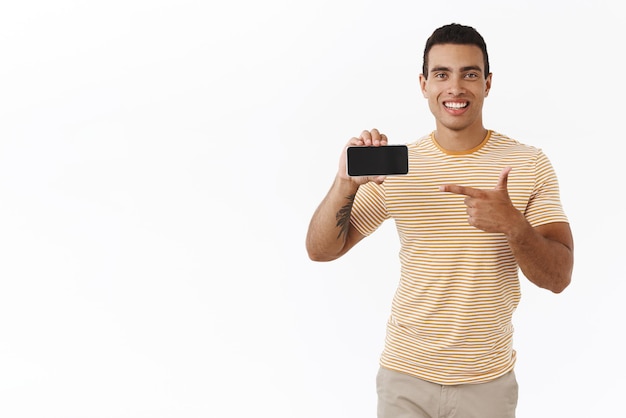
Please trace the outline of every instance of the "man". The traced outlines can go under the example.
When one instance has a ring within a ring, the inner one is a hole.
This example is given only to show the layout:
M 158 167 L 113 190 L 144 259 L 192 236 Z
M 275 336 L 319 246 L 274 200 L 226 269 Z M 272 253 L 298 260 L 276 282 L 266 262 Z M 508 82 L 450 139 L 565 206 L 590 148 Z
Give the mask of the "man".
M 518 269 L 537 286 L 559 293 L 570 284 L 573 265 L 573 239 L 566 216 L 561 206 L 557 179 L 549 160 L 540 149 L 525 145 L 483 126 L 482 109 L 492 83 L 486 44 L 481 36 L 473 27 L 452 24 L 436 29 L 426 43 L 420 84 L 422 92 L 436 121 L 436 130 L 409 145 L 409 173 L 405 176 L 348 177 L 344 149 L 334 183 L 312 217 L 305 243 L 309 256 L 313 261 L 330 261 L 342 256 L 387 219 L 395 220 L 401 242 L 400 255 L 401 265 L 400 282 L 394 298 L 377 380 L 378 416 L 382 418 L 455 416 L 460 417 L 501 418 L 514 417 L 517 403 L 517 383 L 514 375 L 515 353 L 512 346 L 512 315 L 520 300 Z M 385 135 L 374 129 L 351 139 L 348 146 L 385 146 L 389 142 Z

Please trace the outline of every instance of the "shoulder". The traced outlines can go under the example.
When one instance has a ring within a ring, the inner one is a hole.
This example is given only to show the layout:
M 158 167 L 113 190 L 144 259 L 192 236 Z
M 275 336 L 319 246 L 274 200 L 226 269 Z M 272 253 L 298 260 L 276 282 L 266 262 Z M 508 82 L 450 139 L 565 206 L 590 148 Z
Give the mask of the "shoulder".
M 431 143 L 432 133 L 429 133 L 422 136 L 418 137 L 418 139 L 411 141 L 405 144 L 410 148 L 415 148 L 422 147 Z
M 509 136 L 496 131 L 490 131 L 490 137 L 486 148 L 490 150 L 500 150 L 508 152 L 519 153 L 526 155 L 534 155 L 536 158 L 543 154 L 542 150 L 539 147 L 522 142 Z
M 490 138 L 489 142 L 494 144 L 514 146 L 525 147 L 532 149 L 537 149 L 537 147 L 520 141 L 505 134 L 501 133 L 497 131 L 491 130 L 490 133 Z
M 431 152 L 435 152 L 437 149 L 432 138 L 432 133 L 430 133 L 420 137 L 416 140 L 409 142 L 405 144 L 408 148 L 409 154 L 412 157 L 418 154 L 428 154 Z

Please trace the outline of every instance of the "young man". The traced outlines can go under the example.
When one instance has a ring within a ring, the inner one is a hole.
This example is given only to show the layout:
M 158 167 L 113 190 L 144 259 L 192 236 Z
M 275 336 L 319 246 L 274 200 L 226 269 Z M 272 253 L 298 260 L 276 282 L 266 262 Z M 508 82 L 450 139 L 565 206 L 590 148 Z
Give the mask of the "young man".
M 556 293 L 563 291 L 570 282 L 573 265 L 573 239 L 566 216 L 561 206 L 557 178 L 548 158 L 539 150 L 483 127 L 482 108 L 492 82 L 486 45 L 481 35 L 472 27 L 452 24 L 436 29 L 426 43 L 420 85 L 436 122 L 436 130 L 409 145 L 409 173 L 405 176 L 349 177 L 346 173 L 346 154 L 342 151 L 337 175 L 331 188 L 311 219 L 306 241 L 309 257 L 315 261 L 329 261 L 339 258 L 390 218 L 395 221 L 401 241 L 400 258 L 401 262 L 400 283 L 394 298 L 377 380 L 379 418 L 456 416 L 460 417 L 501 418 L 514 417 L 517 401 L 517 385 L 514 374 L 515 354 L 512 345 L 512 315 L 520 300 L 519 268 L 532 283 Z M 389 142 L 385 135 L 374 129 L 351 139 L 348 146 L 385 146 Z

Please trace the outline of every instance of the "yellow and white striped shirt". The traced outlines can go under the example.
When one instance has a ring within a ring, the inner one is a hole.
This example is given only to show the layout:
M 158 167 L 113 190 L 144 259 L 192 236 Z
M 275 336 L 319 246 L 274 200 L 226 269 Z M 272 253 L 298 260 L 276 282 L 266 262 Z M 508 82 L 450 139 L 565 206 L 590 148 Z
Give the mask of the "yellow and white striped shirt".
M 504 135 L 490 131 L 483 142 L 474 149 L 461 153 L 449 153 L 440 148 L 431 134 L 409 145 L 409 173 L 405 176 L 389 176 L 381 186 L 371 182 L 359 187 L 351 214 L 351 224 L 364 235 L 370 235 L 387 219 L 394 219 L 400 238 L 401 277 L 393 300 L 381 362 L 382 366 L 440 384 L 480 383 L 499 377 L 512 369 L 516 360 L 512 340 L 513 333 L 512 316 L 521 298 L 517 264 L 503 234 L 485 232 L 469 225 L 463 196 L 439 191 L 439 185 L 454 184 L 492 190 L 496 186 L 501 170 L 506 166 L 512 167 L 508 180 L 508 189 L 511 200 L 533 226 L 554 222 L 568 222 L 560 201 L 557 177 L 549 160 L 540 149 L 525 145 Z

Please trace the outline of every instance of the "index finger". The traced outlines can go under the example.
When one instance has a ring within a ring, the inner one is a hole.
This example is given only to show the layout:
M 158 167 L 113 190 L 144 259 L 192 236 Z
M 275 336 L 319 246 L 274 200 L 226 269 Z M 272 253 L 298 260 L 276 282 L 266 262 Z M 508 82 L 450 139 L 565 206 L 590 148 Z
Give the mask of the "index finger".
M 439 188 L 440 191 L 463 195 L 471 197 L 478 197 L 482 190 L 467 186 L 462 186 L 454 184 L 447 184 L 445 185 L 441 185 Z

